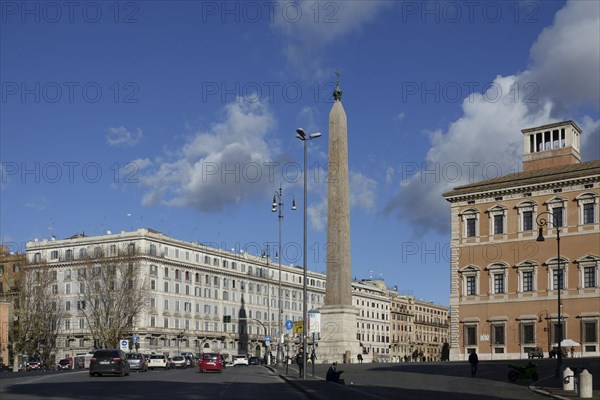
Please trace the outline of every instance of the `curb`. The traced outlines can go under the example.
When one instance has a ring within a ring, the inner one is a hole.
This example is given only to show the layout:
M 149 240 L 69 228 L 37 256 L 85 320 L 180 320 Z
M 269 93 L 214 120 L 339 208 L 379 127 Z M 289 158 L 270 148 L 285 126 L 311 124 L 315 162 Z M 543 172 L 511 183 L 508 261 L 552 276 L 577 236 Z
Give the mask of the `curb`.
M 552 393 L 546 390 L 542 389 L 540 389 L 530 386 L 530 390 L 535 393 L 548 397 L 560 400 L 572 400 L 572 399 L 558 395 Z
M 313 399 L 318 400 L 322 398 L 318 396 L 316 391 L 307 388 L 303 385 L 298 383 L 294 380 L 290 379 L 286 376 L 279 373 L 279 377 L 296 389 L 299 390 L 305 394 L 310 398 Z

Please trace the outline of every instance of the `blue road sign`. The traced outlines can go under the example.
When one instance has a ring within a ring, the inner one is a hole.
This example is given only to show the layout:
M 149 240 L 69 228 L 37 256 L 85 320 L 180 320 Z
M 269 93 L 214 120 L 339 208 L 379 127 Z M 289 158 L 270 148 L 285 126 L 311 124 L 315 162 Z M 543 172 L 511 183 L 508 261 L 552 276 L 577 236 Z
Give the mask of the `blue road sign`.
M 285 324 L 285 328 L 288 330 L 291 330 L 293 327 L 293 321 L 289 320 L 287 320 Z
M 268 342 L 270 342 L 270 336 L 268 335 L 265 336 L 265 341 Z
M 132 338 L 133 339 L 133 343 L 138 343 L 139 339 L 139 336 L 134 335 Z

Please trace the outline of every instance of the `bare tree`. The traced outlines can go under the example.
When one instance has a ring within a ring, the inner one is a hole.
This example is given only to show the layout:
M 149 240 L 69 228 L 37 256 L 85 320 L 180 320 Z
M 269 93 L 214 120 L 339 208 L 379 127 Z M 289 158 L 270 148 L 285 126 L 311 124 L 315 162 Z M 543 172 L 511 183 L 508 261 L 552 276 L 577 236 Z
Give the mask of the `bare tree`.
M 27 264 L 19 277 L 18 285 L 19 291 L 18 300 L 15 305 L 15 313 L 16 319 L 13 331 L 14 345 L 16 354 L 40 355 L 46 366 L 53 364 L 52 357 L 56 348 L 56 342 L 59 330 L 65 315 L 62 302 L 57 300 L 58 287 L 56 270 L 46 263 L 37 263 L 35 264 Z
M 118 347 L 119 340 L 130 336 L 133 332 L 136 320 L 145 307 L 148 299 L 145 275 L 141 265 L 141 259 L 134 251 L 113 256 L 106 256 L 97 253 L 92 257 L 88 257 L 86 261 L 79 266 L 78 277 L 80 284 L 79 307 L 87 322 L 96 348 L 114 348 Z

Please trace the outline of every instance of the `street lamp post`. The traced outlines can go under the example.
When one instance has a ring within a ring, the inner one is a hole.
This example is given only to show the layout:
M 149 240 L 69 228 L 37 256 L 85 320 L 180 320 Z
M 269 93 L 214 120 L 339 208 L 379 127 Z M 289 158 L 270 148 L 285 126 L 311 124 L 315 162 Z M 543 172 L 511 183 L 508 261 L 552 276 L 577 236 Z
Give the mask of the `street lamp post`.
M 271 299 L 271 295 L 270 278 L 268 274 L 267 277 L 267 291 L 268 295 L 267 298 L 268 302 L 267 307 L 267 315 L 268 333 L 265 329 L 265 336 L 272 334 L 271 315 L 270 307 Z M 269 246 L 267 243 L 265 252 L 263 251 L 262 257 L 266 259 L 267 274 L 269 273 L 269 259 L 270 255 Z M 271 366 L 271 353 L 270 348 L 267 348 L 267 365 Z
M 282 231 L 283 209 L 284 204 L 283 199 L 283 194 L 281 186 L 274 193 L 272 207 L 272 212 L 278 211 L 279 230 L 278 233 L 278 246 L 279 250 L 278 255 L 279 271 L 278 294 L 278 314 L 279 312 L 278 321 L 278 330 L 277 353 L 276 358 L 277 366 L 281 367 L 283 364 L 283 357 L 284 357 L 282 345 L 283 339 L 283 323 L 282 316 L 283 312 L 282 291 L 282 266 L 281 262 L 282 256 Z M 295 211 L 296 207 L 295 200 L 292 200 L 292 210 Z
M 304 351 L 303 364 L 303 379 L 306 379 L 307 375 L 306 366 L 307 368 L 307 331 L 308 321 L 307 286 L 307 141 L 315 139 L 321 136 L 320 132 L 307 135 L 302 127 L 296 130 L 296 136 L 299 140 L 303 141 L 304 165 L 303 173 L 304 177 L 303 202 L 303 285 L 303 347 Z
M 557 269 L 557 311 L 558 315 L 557 344 L 558 349 L 557 354 L 557 363 L 555 373 L 555 377 L 560 377 L 562 362 L 562 350 L 561 346 L 562 338 L 561 304 L 561 290 L 564 281 L 560 255 L 560 235 L 559 222 L 556 216 L 550 212 L 542 212 L 537 216 L 536 221 L 539 231 L 537 239 L 538 242 L 544 241 L 543 231 L 544 227 L 548 225 L 548 221 L 547 216 L 551 217 L 552 226 L 556 231 L 557 255 L 558 268 Z

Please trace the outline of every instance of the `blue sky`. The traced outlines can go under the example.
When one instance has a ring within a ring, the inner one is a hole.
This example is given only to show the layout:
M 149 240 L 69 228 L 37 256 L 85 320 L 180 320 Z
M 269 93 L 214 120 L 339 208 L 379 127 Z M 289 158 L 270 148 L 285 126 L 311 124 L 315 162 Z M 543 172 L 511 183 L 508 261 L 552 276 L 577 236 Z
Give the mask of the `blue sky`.
M 278 219 L 271 211 L 272 195 L 281 183 L 284 193 L 283 262 L 302 265 L 302 143 L 294 137 L 298 126 L 324 135 L 309 143 L 308 268 L 325 272 L 326 192 L 328 120 L 336 68 L 341 72 L 342 101 L 348 116 L 352 269 L 354 278 L 382 278 L 405 294 L 448 305 L 449 281 L 449 207 L 440 195 L 454 186 L 521 170 L 521 129 L 570 118 L 583 127 L 583 160 L 600 159 L 600 3 L 595 1 L 343 2 L 210 2 L 190 1 L 72 2 L 1 2 L 0 239 L 13 250 L 23 251 L 26 242 L 35 238 L 65 238 L 83 230 L 88 236 L 149 226 L 173 237 L 256 254 L 266 245 L 277 246 Z M 292 197 L 296 199 L 298 211 L 290 211 Z

